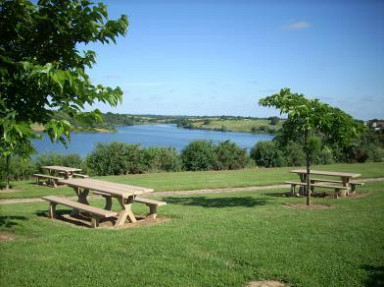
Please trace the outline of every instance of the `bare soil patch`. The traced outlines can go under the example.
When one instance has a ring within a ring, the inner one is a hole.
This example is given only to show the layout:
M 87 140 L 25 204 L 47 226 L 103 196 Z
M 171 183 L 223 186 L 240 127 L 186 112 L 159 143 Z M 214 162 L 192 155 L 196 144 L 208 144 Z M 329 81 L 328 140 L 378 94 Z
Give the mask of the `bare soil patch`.
M 247 287 L 287 287 L 289 286 L 282 283 L 283 282 L 269 280 L 265 280 L 263 281 L 253 281 L 248 284 Z
M 16 239 L 18 237 L 13 234 L 4 232 L 0 232 L 0 242 L 7 241 L 11 241 Z
M 309 205 L 309 206 L 304 203 L 297 203 L 293 204 L 289 203 L 286 203 L 282 205 L 287 208 L 299 209 L 308 210 L 314 210 L 329 209 L 333 208 L 331 205 L 327 204 L 313 204 Z
M 98 228 L 115 229 L 136 228 L 146 226 L 152 226 L 170 221 L 170 218 L 163 217 L 159 217 L 155 219 L 148 218 L 143 216 L 136 216 L 136 223 L 126 222 L 122 226 L 118 227 L 114 227 L 115 218 L 110 218 L 102 219 L 99 224 Z M 77 215 L 63 214 L 52 220 L 77 227 L 87 228 L 91 228 L 90 218 L 86 217 L 87 216 Z M 48 221 L 53 219 L 46 218 Z

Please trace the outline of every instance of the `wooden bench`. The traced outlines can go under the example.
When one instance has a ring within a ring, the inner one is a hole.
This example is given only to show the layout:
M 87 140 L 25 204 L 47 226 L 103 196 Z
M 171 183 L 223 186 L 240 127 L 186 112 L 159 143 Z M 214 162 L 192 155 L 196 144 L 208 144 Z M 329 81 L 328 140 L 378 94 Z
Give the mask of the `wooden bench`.
M 89 178 L 89 175 L 82 174 L 78 174 L 74 173 L 73 176 L 73 177 L 78 178 Z
M 148 216 L 148 218 L 156 219 L 157 215 L 157 207 L 160 206 L 166 205 L 167 203 L 163 201 L 160 201 L 149 199 L 139 197 L 135 197 L 134 202 L 146 204 L 150 209 Z M 112 202 L 111 201 L 111 196 L 108 194 L 98 191 L 92 191 L 93 194 L 101 195 L 102 196 L 107 200 L 105 209 L 111 209 Z
M 118 215 L 118 213 L 113 211 L 103 209 L 91 206 L 81 203 L 70 200 L 62 197 L 52 196 L 45 196 L 41 198 L 50 202 L 49 217 L 54 219 L 55 215 L 56 205 L 59 204 L 81 211 L 89 213 L 91 217 L 91 226 L 94 228 L 99 226 L 100 218 L 113 217 Z
M 318 179 L 312 178 L 314 179 L 310 179 L 311 183 L 321 182 L 325 182 L 334 183 L 342 184 L 342 181 L 336 180 L 322 179 Z M 350 181 L 349 184 L 351 187 L 351 192 L 355 192 L 356 188 L 356 185 L 360 185 L 362 186 L 366 183 L 360 182 Z
M 160 201 L 149 199 L 139 197 L 135 197 L 134 202 L 142 203 L 147 205 L 150 209 L 150 211 L 148 215 L 148 219 L 149 218 L 155 219 L 157 216 L 157 207 L 160 206 L 166 205 L 167 203 L 163 201 Z
M 49 175 L 43 174 L 33 174 L 33 178 L 34 176 L 38 185 L 40 183 L 40 179 L 44 179 L 48 180 L 45 182 L 49 185 L 54 186 L 52 187 L 57 187 L 58 183 L 59 180 L 62 179 L 62 178 Z
M 334 189 L 335 192 L 334 195 L 337 199 L 338 198 L 340 191 L 345 190 L 345 191 L 349 188 L 340 185 L 322 184 L 310 183 L 310 187 L 312 188 L 316 187 L 325 188 L 329 188 Z M 291 185 L 291 192 L 294 196 L 296 194 L 295 189 L 296 191 L 296 186 L 306 187 L 308 183 L 304 182 L 297 182 L 287 181 L 284 183 Z

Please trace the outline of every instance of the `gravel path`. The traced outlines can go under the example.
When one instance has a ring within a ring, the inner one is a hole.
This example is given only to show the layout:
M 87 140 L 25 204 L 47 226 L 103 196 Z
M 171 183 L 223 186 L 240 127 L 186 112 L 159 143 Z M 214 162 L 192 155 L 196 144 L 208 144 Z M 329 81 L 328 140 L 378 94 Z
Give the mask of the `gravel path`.
M 192 190 L 172 191 L 168 191 L 149 193 L 145 195 L 146 197 L 153 196 L 167 196 L 180 195 L 199 194 L 203 194 L 222 193 L 251 191 L 266 190 L 275 189 L 288 188 L 289 186 L 285 184 L 280 185 L 258 186 L 243 187 L 235 188 L 208 189 Z M 0 199 L 0 205 L 36 202 L 40 202 L 44 201 L 40 198 L 24 198 L 22 199 Z M 356 182 L 375 182 L 384 181 L 384 178 L 371 178 L 373 179 L 356 180 Z M 74 195 L 73 199 L 78 199 Z

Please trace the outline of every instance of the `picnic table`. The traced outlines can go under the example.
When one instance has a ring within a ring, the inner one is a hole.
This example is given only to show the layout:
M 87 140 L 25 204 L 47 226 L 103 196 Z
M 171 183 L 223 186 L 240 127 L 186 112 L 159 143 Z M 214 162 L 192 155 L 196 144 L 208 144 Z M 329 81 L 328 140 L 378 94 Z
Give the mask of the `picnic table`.
M 350 180 L 361 176 L 361 174 L 354 173 L 338 172 L 330 171 L 310 170 L 310 175 L 318 175 L 324 177 L 333 177 L 340 178 L 340 180 L 321 178 L 312 179 L 310 176 L 310 180 L 312 191 L 316 185 L 317 186 L 328 187 L 337 189 L 339 186 L 334 184 L 340 184 L 341 188 L 338 188 L 345 190 L 348 195 L 351 190 L 354 191 L 355 189 L 355 185 L 363 185 L 361 183 L 354 182 Z M 305 191 L 305 187 L 304 183 L 308 182 L 307 181 L 307 169 L 296 169 L 289 172 L 299 174 L 301 184 L 302 183 L 301 187 L 302 191 Z
M 73 178 L 69 179 L 65 179 L 58 181 L 73 188 L 78 198 L 78 202 L 84 205 L 89 205 L 88 199 L 89 191 L 96 193 L 105 197 L 106 201 L 106 210 L 111 210 L 112 204 L 112 198 L 116 198 L 120 205 L 121 210 L 118 214 L 115 226 L 119 226 L 123 225 L 127 218 L 132 222 L 137 222 L 131 208 L 136 196 L 140 194 L 152 192 L 154 191 L 153 189 L 129 185 L 109 182 L 87 178 Z
M 49 173 L 49 175 L 54 176 L 56 176 L 61 173 L 65 175 L 63 176 L 67 179 L 72 178 L 75 173 L 78 172 L 82 171 L 82 169 L 70 167 L 60 166 L 42 166 L 43 169 L 47 169 Z

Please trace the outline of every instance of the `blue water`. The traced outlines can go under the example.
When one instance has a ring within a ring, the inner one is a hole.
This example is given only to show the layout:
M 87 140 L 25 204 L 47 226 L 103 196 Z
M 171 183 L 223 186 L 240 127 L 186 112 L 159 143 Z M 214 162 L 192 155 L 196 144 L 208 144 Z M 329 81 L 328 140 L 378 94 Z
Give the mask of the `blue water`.
M 38 153 L 47 153 L 52 152 L 64 154 L 72 153 L 76 153 L 84 157 L 93 150 L 98 142 L 107 143 L 118 141 L 130 144 L 139 144 L 143 147 L 157 146 L 164 147 L 173 147 L 180 152 L 190 141 L 201 139 L 210 140 L 217 144 L 222 141 L 230 140 L 243 148 L 245 148 L 249 151 L 258 141 L 272 140 L 274 136 L 266 134 L 257 134 L 233 132 L 226 132 L 202 130 L 195 130 L 178 128 L 173 124 L 160 124 L 156 125 L 149 125 L 127 126 L 117 128 L 117 133 L 72 133 L 70 142 L 67 149 L 60 143 L 51 143 L 48 136 L 46 134 L 43 140 L 34 140 L 35 147 Z

